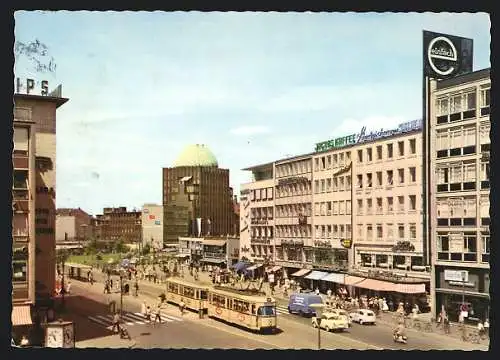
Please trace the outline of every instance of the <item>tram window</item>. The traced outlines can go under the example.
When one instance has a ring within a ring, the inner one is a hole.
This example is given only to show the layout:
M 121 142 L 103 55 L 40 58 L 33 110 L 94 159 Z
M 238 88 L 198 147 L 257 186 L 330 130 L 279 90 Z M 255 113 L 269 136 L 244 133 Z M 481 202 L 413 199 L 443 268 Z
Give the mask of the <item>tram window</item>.
M 190 287 L 184 287 L 183 295 L 190 298 L 194 298 L 195 297 L 194 293 L 194 289 Z
M 272 306 L 261 306 L 263 307 L 259 307 L 257 314 L 259 315 L 266 316 L 274 316 L 275 314 L 275 308 Z
M 169 292 L 177 294 L 178 292 L 178 285 L 173 283 L 169 283 L 168 288 L 168 290 Z
M 240 312 L 247 313 L 249 313 L 250 309 L 250 304 L 247 302 L 242 301 L 238 300 L 233 300 L 233 310 Z
M 256 308 L 255 304 L 252 304 L 252 314 L 255 314 L 255 306 Z
M 200 299 L 205 300 L 207 299 L 207 291 L 201 290 L 201 294 Z
M 212 303 L 219 307 L 224 307 L 225 309 L 225 302 L 226 298 L 223 296 L 221 296 L 213 294 L 212 297 Z

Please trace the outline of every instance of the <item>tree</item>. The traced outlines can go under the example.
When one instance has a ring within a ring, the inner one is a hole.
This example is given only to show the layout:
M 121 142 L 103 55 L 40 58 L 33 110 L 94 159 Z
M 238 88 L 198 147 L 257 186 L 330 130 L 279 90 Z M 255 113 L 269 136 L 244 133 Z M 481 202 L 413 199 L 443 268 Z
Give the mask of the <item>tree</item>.
M 27 44 L 20 41 L 15 42 L 14 50 L 16 63 L 21 55 L 22 56 L 34 64 L 34 71 L 44 73 L 48 72 L 55 73 L 56 69 L 56 65 L 55 61 L 53 57 L 49 55 L 47 45 L 41 43 L 38 39 L 34 39 L 36 40 Z

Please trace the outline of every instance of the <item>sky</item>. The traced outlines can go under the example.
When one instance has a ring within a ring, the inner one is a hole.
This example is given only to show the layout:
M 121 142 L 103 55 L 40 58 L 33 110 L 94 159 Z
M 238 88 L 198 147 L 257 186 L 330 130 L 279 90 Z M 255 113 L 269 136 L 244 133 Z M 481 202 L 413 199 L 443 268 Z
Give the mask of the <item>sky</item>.
M 251 181 L 251 174 L 242 168 L 314 151 L 315 143 L 358 132 L 365 125 L 368 129 L 395 128 L 400 123 L 421 118 L 422 68 L 422 31 L 426 30 L 471 38 L 474 42 L 474 70 L 490 67 L 490 19 L 487 13 L 353 13 L 163 12 L 121 12 L 17 11 L 15 15 L 15 39 L 26 44 L 37 40 L 46 45 L 57 66 L 54 73 L 37 73 L 32 63 L 24 56 L 17 57 L 14 70 L 17 77 L 49 81 L 49 91 L 62 84 L 63 97 L 71 99 L 57 110 L 57 207 L 79 207 L 92 214 L 100 214 L 105 206 L 124 206 L 140 209 L 144 203 L 162 203 L 162 167 L 170 167 L 188 144 L 206 144 L 215 155 L 221 167 L 230 169 L 230 184 L 238 195 L 240 184 Z

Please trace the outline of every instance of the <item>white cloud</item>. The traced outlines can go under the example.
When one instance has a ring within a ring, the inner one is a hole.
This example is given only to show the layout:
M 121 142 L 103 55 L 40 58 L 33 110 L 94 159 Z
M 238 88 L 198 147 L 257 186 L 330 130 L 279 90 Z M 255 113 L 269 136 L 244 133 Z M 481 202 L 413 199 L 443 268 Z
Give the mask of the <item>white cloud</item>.
M 269 133 L 271 129 L 267 126 L 259 125 L 255 126 L 241 126 L 230 130 L 231 133 L 237 135 L 246 136 L 265 133 Z

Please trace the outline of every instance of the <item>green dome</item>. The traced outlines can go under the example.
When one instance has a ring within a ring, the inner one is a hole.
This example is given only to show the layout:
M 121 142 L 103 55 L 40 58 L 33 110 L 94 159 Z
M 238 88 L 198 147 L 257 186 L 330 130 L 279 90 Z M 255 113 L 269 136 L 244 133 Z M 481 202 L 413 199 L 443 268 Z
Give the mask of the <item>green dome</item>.
M 185 148 L 174 163 L 174 167 L 189 166 L 218 166 L 218 162 L 214 155 L 206 145 L 202 144 L 196 144 L 194 145 L 190 145 Z

